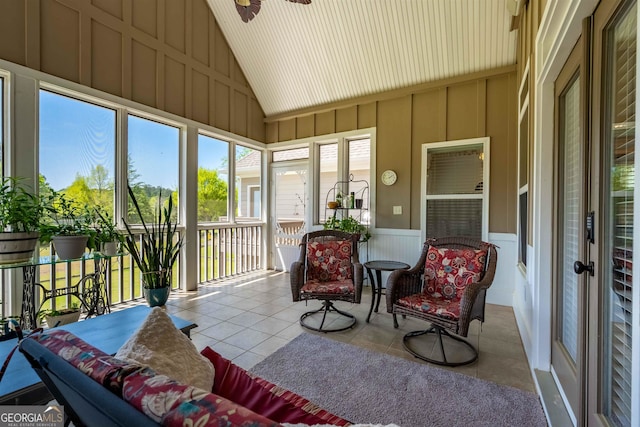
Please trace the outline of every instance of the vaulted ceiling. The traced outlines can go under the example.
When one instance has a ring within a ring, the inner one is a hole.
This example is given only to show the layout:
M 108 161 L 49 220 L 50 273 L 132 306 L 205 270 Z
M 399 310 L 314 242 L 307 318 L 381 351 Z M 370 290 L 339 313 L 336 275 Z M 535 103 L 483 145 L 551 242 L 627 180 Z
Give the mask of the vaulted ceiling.
M 506 5 L 512 0 L 314 0 L 306 5 L 284 0 L 262 0 L 258 14 L 245 24 L 238 13 L 234 0 L 208 0 L 211 9 L 267 117 L 273 116 L 352 98 L 508 65 L 515 63 L 516 33 L 510 30 L 511 17 Z

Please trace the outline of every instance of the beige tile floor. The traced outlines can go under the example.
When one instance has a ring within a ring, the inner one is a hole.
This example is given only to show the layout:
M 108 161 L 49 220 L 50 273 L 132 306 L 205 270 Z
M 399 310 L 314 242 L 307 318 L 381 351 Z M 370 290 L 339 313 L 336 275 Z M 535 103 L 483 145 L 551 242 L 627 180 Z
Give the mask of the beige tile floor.
M 249 369 L 294 338 L 305 331 L 299 324 L 299 318 L 302 313 L 319 307 L 320 303 L 312 300 L 307 307 L 304 302 L 293 303 L 289 285 L 289 274 L 275 271 L 263 271 L 200 285 L 196 292 L 173 292 L 167 305 L 169 312 L 182 318 L 191 320 L 199 326 L 190 332 L 192 339 L 198 350 L 210 346 L 245 369 Z M 530 391 L 535 392 L 534 384 L 516 325 L 513 310 L 509 307 L 488 304 L 486 309 L 485 324 L 473 321 L 469 339 L 479 350 L 479 360 L 473 364 L 449 369 L 465 374 Z M 362 304 L 336 303 L 340 309 L 354 313 L 358 320 L 356 327 L 346 331 L 320 335 L 365 348 L 422 363 L 403 349 L 402 338 L 407 332 L 425 328 L 427 323 L 413 319 L 399 319 L 400 328 L 394 329 L 391 315 L 385 312 L 383 296 L 379 312 L 372 315 L 370 323 L 365 322 L 371 302 L 371 288 L 367 286 L 363 291 Z

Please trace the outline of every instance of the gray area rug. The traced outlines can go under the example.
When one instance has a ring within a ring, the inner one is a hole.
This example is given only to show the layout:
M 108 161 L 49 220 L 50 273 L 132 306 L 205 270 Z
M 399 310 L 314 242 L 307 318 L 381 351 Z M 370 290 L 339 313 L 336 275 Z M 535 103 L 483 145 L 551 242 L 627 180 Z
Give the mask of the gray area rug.
M 475 427 L 480 426 L 547 426 L 540 400 L 536 394 L 505 386 L 431 366 L 371 351 L 308 333 L 303 333 L 249 370 L 265 379 L 295 392 L 335 414 L 353 422 L 362 423 L 398 424 L 402 427 L 453 426 Z

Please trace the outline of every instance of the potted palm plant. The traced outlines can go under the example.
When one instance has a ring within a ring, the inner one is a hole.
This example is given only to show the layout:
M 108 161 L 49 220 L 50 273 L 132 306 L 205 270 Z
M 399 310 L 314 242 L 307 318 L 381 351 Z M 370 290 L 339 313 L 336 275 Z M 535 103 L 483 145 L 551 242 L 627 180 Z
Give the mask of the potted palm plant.
M 177 225 L 172 221 L 173 203 L 172 196 L 168 197 L 167 207 L 163 206 L 162 193 L 159 194 L 156 212 L 155 223 L 147 225 L 137 200 L 132 189 L 128 185 L 128 192 L 137 214 L 142 222 L 143 234 L 135 233 L 128 222 L 123 219 L 127 232 L 124 241 L 124 247 L 130 254 L 141 273 L 145 297 L 150 306 L 160 306 L 166 304 L 171 288 L 173 267 L 179 255 L 183 242 L 183 238 L 177 231 Z
M 0 263 L 15 263 L 27 261 L 32 258 L 39 236 L 39 229 L 43 211 L 43 205 L 39 196 L 27 190 L 19 178 L 3 177 L 0 188 Z
M 44 244 L 52 242 L 57 255 L 61 259 L 65 260 L 79 258 L 83 255 L 88 244 L 92 229 L 93 216 L 90 209 L 87 205 L 82 205 L 72 200 L 62 192 L 51 191 L 46 200 L 45 208 L 46 220 L 40 227 L 40 241 Z

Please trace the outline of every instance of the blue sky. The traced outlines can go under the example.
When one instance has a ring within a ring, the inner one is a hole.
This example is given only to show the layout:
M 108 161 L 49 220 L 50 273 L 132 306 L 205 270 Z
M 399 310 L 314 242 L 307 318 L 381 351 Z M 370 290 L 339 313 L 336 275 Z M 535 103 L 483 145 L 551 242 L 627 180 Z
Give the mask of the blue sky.
M 66 188 L 73 182 L 77 174 L 88 176 L 91 170 L 99 163 L 109 171 L 109 178 L 113 180 L 115 167 L 116 114 L 114 110 L 42 90 L 40 94 L 40 171 L 55 190 Z M 140 181 L 151 185 L 174 189 L 178 187 L 178 147 L 179 129 L 135 116 L 128 117 L 129 144 L 129 155 Z M 214 169 L 219 168 L 222 160 L 228 157 L 227 144 L 206 136 L 199 136 L 199 166 Z

